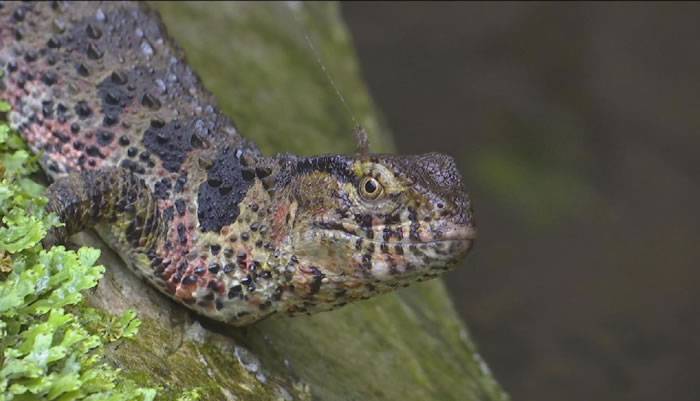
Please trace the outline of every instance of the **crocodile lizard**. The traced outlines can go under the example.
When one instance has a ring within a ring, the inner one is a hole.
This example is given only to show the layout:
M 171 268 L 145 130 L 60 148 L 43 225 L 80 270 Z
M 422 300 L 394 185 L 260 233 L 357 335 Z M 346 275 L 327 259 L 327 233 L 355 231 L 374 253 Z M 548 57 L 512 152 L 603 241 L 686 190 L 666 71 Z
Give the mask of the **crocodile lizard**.
M 127 2 L 49 2 L 31 3 L 0 2 L 0 97 L 11 103 L 10 122 L 37 155 L 50 181 L 48 208 L 66 224 L 50 232 L 50 242 L 64 241 L 69 235 L 91 227 L 121 256 L 129 268 L 162 292 L 197 313 L 236 326 L 246 325 L 276 313 L 293 315 L 328 310 L 439 275 L 463 259 L 473 245 L 476 231 L 469 199 L 453 158 L 436 153 L 408 156 L 370 153 L 365 149 L 356 154 L 301 157 L 287 154 L 265 155 L 239 133 L 232 121 L 221 113 L 164 28 L 157 14 L 143 5 Z

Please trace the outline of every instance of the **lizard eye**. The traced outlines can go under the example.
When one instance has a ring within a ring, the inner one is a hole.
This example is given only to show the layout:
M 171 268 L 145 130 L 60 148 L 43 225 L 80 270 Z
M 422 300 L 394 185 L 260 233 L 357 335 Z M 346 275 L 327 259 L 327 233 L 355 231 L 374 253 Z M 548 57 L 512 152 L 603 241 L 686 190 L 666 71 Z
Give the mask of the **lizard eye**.
M 365 177 L 360 181 L 359 189 L 360 195 L 364 198 L 368 200 L 374 200 L 380 197 L 383 192 L 383 188 L 379 182 L 375 178 L 371 177 Z

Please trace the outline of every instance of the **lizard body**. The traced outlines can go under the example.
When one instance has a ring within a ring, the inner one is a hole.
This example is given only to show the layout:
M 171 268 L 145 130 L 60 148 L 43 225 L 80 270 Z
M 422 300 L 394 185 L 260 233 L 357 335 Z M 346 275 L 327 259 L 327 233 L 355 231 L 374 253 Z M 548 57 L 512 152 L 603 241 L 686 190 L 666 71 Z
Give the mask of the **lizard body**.
M 125 261 L 128 267 L 167 295 L 200 314 L 240 327 L 278 312 L 292 315 L 327 310 L 435 276 L 455 265 L 470 251 L 475 235 L 471 206 L 452 157 L 434 153 L 415 156 L 370 154 L 299 157 L 291 155 L 264 156 L 254 144 L 241 137 L 232 122 L 218 110 L 213 99 L 184 60 L 182 52 L 170 41 L 157 15 L 140 5 L 126 2 L 46 3 L 0 3 L 0 97 L 11 102 L 10 122 L 40 157 L 41 166 L 54 182 L 48 190 L 49 207 L 66 225 L 49 234 L 55 241 L 92 226 Z

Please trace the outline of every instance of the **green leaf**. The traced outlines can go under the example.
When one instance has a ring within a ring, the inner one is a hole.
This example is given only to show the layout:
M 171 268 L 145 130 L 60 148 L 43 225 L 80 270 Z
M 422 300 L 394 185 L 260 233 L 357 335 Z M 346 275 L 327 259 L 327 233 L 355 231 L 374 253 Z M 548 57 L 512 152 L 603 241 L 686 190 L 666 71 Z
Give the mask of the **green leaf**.
M 14 253 L 31 247 L 37 244 L 46 234 L 46 230 L 41 220 L 34 216 L 27 215 L 23 210 L 18 209 L 14 209 L 2 218 L 5 227 L 0 227 L 0 251 Z
M 0 143 L 5 143 L 7 140 L 10 133 L 10 129 L 8 125 L 0 123 Z
M 29 174 L 29 164 L 32 159 L 30 155 L 27 151 L 23 150 L 18 150 L 18 151 L 0 156 L 0 163 L 4 166 L 7 175 L 25 174 Z
M 6 280 L 0 282 L 0 318 L 4 318 L 15 315 L 19 307 L 23 305 L 26 297 L 35 292 L 36 285 L 40 277 L 44 276 L 43 272 L 44 266 L 37 266 L 36 268 L 22 272 L 18 274 L 16 268 L 13 272 Z
M 108 338 L 114 338 L 114 340 L 122 338 L 131 338 L 136 334 L 141 323 L 136 317 L 136 312 L 133 310 L 128 310 L 120 316 L 113 318 L 113 322 L 111 325 L 111 332 Z

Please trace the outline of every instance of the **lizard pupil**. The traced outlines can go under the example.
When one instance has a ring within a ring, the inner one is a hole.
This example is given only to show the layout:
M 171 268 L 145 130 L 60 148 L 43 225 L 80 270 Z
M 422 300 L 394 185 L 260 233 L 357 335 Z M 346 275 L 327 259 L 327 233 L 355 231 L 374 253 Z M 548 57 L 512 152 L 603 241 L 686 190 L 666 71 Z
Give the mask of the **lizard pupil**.
M 365 177 L 362 182 L 360 188 L 360 192 L 363 197 L 371 200 L 376 199 L 380 196 L 382 192 L 382 188 L 380 183 L 376 179 L 372 177 Z
M 365 184 L 365 190 L 368 194 L 372 194 L 373 193 L 377 190 L 377 186 L 374 180 L 368 180 Z

